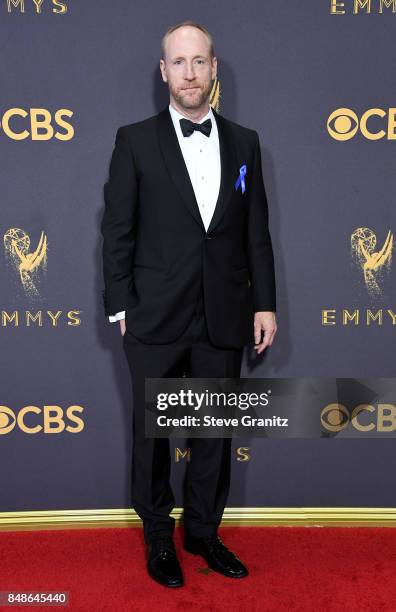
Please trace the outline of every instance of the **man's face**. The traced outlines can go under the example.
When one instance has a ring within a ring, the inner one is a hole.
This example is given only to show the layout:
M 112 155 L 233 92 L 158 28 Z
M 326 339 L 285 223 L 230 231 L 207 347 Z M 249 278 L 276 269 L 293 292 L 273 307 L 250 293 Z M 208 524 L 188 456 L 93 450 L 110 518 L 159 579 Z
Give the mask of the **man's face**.
M 167 38 L 165 52 L 165 61 L 160 59 L 160 67 L 163 80 L 168 83 L 170 94 L 180 107 L 187 109 L 197 109 L 204 105 L 209 97 L 213 81 L 216 77 L 217 59 L 210 57 L 209 42 L 205 34 L 197 28 L 190 26 L 183 26 L 171 33 Z

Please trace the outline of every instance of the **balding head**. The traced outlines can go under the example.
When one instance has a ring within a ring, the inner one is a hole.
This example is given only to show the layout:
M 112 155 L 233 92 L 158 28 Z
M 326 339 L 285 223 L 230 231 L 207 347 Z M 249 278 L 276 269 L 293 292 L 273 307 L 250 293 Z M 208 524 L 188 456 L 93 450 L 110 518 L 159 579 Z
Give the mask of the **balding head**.
M 187 37 L 193 36 L 204 45 L 206 38 L 207 52 L 211 60 L 214 56 L 214 52 L 213 39 L 206 27 L 190 20 L 185 21 L 170 27 L 165 33 L 161 42 L 161 56 L 165 61 L 168 47 L 168 42 L 170 38 L 174 38 L 173 34 L 177 32 L 177 42 L 182 41 Z

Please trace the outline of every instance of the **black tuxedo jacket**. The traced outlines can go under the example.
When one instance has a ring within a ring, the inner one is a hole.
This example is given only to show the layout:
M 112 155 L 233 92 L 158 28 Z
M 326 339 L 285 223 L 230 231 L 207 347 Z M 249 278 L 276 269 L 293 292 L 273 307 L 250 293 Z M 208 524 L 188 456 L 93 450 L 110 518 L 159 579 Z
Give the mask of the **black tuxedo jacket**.
M 268 225 L 268 209 L 262 173 L 260 146 L 257 132 L 230 121 L 213 111 L 218 128 L 221 164 L 221 183 L 217 203 L 209 228 L 205 229 L 170 114 L 168 105 L 162 112 L 145 120 L 120 127 L 117 131 L 108 180 L 104 186 L 105 208 L 101 224 L 104 285 L 103 298 L 106 316 L 125 309 L 127 330 L 143 342 L 150 344 L 170 343 L 181 335 L 193 316 L 199 292 L 202 286 L 209 336 L 213 344 L 222 348 L 237 348 L 254 342 L 254 311 L 276 311 L 276 296 L 273 252 Z M 245 192 L 235 187 L 240 167 L 246 163 Z

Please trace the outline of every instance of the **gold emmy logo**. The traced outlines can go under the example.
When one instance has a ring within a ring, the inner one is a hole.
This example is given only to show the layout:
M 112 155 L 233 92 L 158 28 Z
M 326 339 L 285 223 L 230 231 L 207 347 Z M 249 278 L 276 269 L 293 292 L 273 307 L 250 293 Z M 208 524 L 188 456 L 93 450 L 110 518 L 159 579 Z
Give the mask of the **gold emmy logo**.
M 182 460 L 184 460 L 184 459 L 188 462 L 190 461 L 191 457 L 191 450 L 190 448 L 184 449 L 184 450 L 177 447 L 174 449 L 175 453 L 175 462 L 178 463 Z
M 25 0 L 7 0 L 7 10 L 9 14 L 15 9 L 19 10 L 20 13 L 25 13 Z M 51 0 L 52 8 L 52 13 L 57 14 L 66 14 L 68 9 L 66 3 L 59 0 Z M 33 0 L 28 4 L 34 6 L 30 7 L 35 10 L 36 14 L 42 14 L 42 8 L 43 0 Z
M 183 459 L 187 462 L 191 461 L 192 452 L 191 448 L 181 449 L 175 446 L 174 451 L 174 459 L 175 463 L 180 463 Z M 247 462 L 251 460 L 250 447 L 237 447 L 234 454 L 236 461 L 241 462 Z M 1 418 L 1 412 L 0 415 Z
M 347 0 L 349 1 L 341 0 L 330 0 L 330 14 L 339 15 L 347 14 L 346 7 L 354 16 L 360 13 L 371 14 L 375 12 L 380 14 L 384 13 L 384 9 L 392 9 L 392 13 L 396 14 L 396 0 Z
M 30 252 L 30 236 L 20 228 L 10 228 L 4 235 L 4 245 L 6 254 L 10 259 L 13 265 L 18 272 L 23 287 L 27 295 L 38 295 L 38 290 L 36 286 L 38 271 L 41 266 L 46 270 L 47 262 L 47 238 L 42 230 L 37 247 L 34 252 Z
M 385 269 L 389 271 L 392 257 L 393 235 L 390 230 L 381 249 L 377 250 L 375 249 L 377 241 L 375 233 L 369 228 L 356 228 L 351 236 L 351 251 L 352 257 L 357 266 L 363 270 L 364 280 L 368 293 L 372 296 L 377 296 L 383 294 L 380 285 Z
M 220 106 L 221 93 L 220 88 L 220 83 L 218 79 L 219 78 L 215 78 L 209 98 L 209 104 L 210 104 L 212 108 L 214 108 L 216 112 L 219 112 Z

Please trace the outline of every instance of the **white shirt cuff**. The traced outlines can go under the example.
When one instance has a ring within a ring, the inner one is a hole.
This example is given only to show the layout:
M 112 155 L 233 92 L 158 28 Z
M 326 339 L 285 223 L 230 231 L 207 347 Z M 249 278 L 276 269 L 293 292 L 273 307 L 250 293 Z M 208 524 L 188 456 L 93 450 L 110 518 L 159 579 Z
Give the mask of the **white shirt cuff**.
M 115 322 L 121 319 L 124 319 L 125 317 L 125 311 L 120 311 L 114 315 L 110 315 L 109 317 L 109 321 L 111 322 Z

